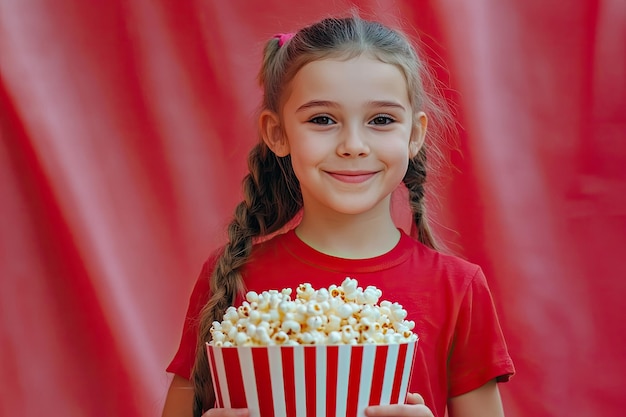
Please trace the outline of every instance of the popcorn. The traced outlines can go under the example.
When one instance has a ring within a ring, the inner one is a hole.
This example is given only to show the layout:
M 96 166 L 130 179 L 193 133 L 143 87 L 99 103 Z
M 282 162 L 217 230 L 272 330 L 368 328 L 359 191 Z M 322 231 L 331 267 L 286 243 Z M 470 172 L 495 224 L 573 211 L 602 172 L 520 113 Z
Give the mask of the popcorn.
M 357 280 L 347 277 L 340 286 L 332 285 L 328 288 L 315 289 L 308 283 L 300 284 L 296 289 L 296 299 L 291 299 L 292 289 L 265 291 L 259 294 L 253 291 L 248 292 L 241 306 L 227 308 L 222 322 L 214 321 L 211 330 L 213 346 L 257 346 L 280 345 L 393 344 L 417 341 L 417 336 L 413 331 L 416 323 L 406 320 L 407 312 L 399 303 L 385 300 L 378 303 L 383 292 L 371 285 L 364 289 L 358 286 Z

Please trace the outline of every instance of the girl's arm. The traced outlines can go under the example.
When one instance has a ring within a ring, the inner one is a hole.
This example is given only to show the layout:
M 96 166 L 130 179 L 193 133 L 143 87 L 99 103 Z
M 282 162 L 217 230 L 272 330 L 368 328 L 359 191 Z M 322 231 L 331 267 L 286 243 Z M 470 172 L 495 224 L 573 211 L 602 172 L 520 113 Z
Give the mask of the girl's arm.
M 162 417 L 193 417 L 193 412 L 194 391 L 192 383 L 188 380 L 175 374 L 168 391 L 162 415 Z M 244 409 L 214 409 L 208 411 L 203 415 L 206 417 L 248 417 L 248 410 Z
M 190 381 L 178 375 L 174 375 L 173 379 L 170 385 L 166 398 L 164 408 L 162 413 L 162 417 L 193 417 L 193 410 L 194 392 L 193 387 Z
M 504 413 L 500 396 L 497 384 L 495 380 L 491 380 L 486 384 L 481 387 L 467 393 L 448 399 L 448 409 L 450 417 L 504 417 Z

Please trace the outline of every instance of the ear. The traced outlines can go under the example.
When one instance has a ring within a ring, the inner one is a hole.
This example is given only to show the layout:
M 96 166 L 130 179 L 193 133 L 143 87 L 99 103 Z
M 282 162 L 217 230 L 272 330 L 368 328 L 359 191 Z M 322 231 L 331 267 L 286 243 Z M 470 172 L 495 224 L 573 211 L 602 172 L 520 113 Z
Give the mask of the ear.
M 410 157 L 412 158 L 416 156 L 421 148 L 423 146 L 426 134 L 428 122 L 428 119 L 425 113 L 420 111 L 421 112 L 416 113 L 412 131 L 411 138 L 409 144 L 409 149 Z
M 268 110 L 264 110 L 259 117 L 259 128 L 261 136 L 266 145 L 278 156 L 281 157 L 287 156 L 290 152 L 289 144 L 282 128 L 278 115 L 274 112 Z

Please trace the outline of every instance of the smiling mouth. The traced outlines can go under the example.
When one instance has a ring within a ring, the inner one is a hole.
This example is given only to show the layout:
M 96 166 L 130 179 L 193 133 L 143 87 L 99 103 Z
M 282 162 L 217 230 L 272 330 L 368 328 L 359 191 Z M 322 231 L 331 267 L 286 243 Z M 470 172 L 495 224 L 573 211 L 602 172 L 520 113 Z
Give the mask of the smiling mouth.
M 355 172 L 331 172 L 327 171 L 328 174 L 335 179 L 341 182 L 347 183 L 351 183 L 356 184 L 365 182 L 370 179 L 378 173 L 376 172 L 372 172 L 368 171 L 368 172 L 363 171 Z

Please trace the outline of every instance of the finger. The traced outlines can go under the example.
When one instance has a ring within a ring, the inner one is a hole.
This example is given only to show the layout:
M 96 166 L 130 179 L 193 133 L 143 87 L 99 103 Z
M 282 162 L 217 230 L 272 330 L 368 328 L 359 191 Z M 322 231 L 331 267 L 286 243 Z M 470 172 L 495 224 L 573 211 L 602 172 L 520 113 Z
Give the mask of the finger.
M 425 402 L 423 398 L 420 394 L 416 393 L 408 393 L 407 396 L 406 400 L 406 404 L 425 404 Z
M 366 407 L 365 414 L 368 417 L 434 417 L 433 414 L 429 408 L 422 404 L 409 405 L 403 404 L 399 404 L 395 405 L 375 406 Z
M 212 408 L 202 415 L 202 417 L 248 417 L 249 413 L 248 409 L 244 409 L 238 408 L 240 409 L 224 408 Z

